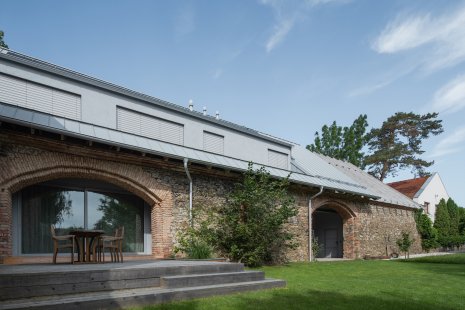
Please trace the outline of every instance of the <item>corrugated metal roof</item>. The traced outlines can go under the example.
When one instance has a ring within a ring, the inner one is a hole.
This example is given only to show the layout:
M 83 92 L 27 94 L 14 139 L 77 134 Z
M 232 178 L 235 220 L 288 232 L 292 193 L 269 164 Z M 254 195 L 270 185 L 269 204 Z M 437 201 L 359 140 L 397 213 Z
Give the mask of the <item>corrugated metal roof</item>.
M 345 174 L 358 183 L 368 188 L 376 195 L 380 197 L 379 201 L 406 207 L 415 208 L 420 208 L 421 206 L 408 197 L 387 185 L 354 165 L 353 164 L 318 154 L 318 156 L 334 167 Z
M 232 170 L 245 171 L 248 167 L 248 162 L 246 161 L 173 144 L 125 133 L 112 129 L 67 119 L 23 108 L 0 103 L 0 119 L 9 122 L 80 138 L 114 145 L 143 152 L 180 159 L 187 158 L 193 162 Z M 305 153 L 298 149 L 297 158 L 293 159 L 294 164 L 298 164 L 304 173 L 293 172 L 289 178 L 293 182 L 313 186 L 323 186 L 327 189 L 332 189 L 373 198 L 379 198 L 365 187 L 360 185 L 345 175 L 332 168 L 312 153 L 304 149 Z M 286 170 L 270 167 L 266 167 L 272 176 L 286 178 L 291 172 Z M 262 165 L 254 165 L 256 169 Z M 321 164 L 323 168 L 317 168 Z

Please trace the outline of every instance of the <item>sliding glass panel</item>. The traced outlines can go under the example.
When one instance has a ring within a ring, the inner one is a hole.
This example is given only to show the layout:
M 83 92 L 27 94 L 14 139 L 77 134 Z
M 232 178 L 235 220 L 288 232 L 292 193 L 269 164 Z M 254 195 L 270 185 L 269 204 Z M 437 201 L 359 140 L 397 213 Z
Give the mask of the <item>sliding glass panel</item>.
M 107 235 L 113 235 L 116 228 L 124 226 L 123 252 L 144 252 L 144 230 L 143 226 L 144 220 L 144 205 L 143 200 L 133 195 L 103 192 L 92 192 L 88 191 L 88 229 L 103 229 Z
M 43 186 L 32 186 L 22 190 L 21 242 L 22 254 L 49 253 L 53 253 L 53 245 L 50 230 L 50 225 L 53 224 L 57 227 L 57 234 L 66 234 L 71 228 L 82 228 L 84 224 L 84 191 L 68 191 L 58 188 Z

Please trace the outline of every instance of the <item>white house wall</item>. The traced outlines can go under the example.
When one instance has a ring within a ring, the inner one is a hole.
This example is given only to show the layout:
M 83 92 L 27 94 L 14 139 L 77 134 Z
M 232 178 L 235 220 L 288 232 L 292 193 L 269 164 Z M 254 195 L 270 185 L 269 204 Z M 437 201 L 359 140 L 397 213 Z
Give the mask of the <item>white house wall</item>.
M 416 195 L 413 200 L 417 202 L 423 206 L 427 201 L 429 204 L 428 209 L 428 213 L 433 222 L 435 218 L 436 207 L 441 199 L 449 200 L 449 196 L 441 179 L 439 174 L 435 173 L 426 181 L 424 185 Z

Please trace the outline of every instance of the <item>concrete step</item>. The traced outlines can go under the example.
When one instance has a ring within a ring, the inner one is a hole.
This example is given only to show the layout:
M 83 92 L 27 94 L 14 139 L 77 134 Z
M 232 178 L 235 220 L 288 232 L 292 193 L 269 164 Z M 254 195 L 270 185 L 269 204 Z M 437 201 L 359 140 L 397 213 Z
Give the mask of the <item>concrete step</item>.
M 244 270 L 243 264 L 211 264 L 170 266 L 151 268 L 130 268 L 99 270 L 87 270 L 64 272 L 42 272 L 0 275 L 0 301 L 12 299 L 42 296 L 60 295 L 91 292 L 160 286 L 160 277 L 169 276 L 200 274 L 229 273 L 240 272 Z
M 281 280 L 265 279 L 266 280 L 221 284 L 182 288 L 148 288 L 130 289 L 107 292 L 97 292 L 65 295 L 19 299 L 0 302 L 0 310 L 19 309 L 39 309 L 43 310 L 66 309 L 118 309 L 130 307 L 150 305 L 195 298 L 243 292 L 248 291 L 282 287 L 286 286 L 286 282 Z
M 191 275 L 170 276 L 162 277 L 160 281 L 160 286 L 166 288 L 174 288 L 187 287 L 200 286 L 220 284 L 255 281 L 264 280 L 264 272 L 260 271 L 242 271 L 244 272 L 221 273 Z

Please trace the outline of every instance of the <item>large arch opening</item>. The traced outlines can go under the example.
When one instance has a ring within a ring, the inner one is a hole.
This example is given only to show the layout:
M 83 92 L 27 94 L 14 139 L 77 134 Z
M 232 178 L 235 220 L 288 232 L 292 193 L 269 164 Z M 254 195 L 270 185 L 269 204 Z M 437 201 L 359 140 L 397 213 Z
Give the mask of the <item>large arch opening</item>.
M 321 207 L 313 212 L 312 217 L 314 242 L 318 242 L 319 246 L 319 250 L 317 254 L 317 258 L 341 258 L 344 256 L 343 249 L 344 247 L 343 242 L 343 220 L 336 210 L 326 207 Z
M 122 187 L 102 180 L 83 178 L 62 178 L 49 180 L 26 186 L 13 194 L 13 256 L 52 253 L 52 246 L 50 234 L 50 225 L 53 224 L 64 234 L 73 229 L 79 228 L 104 230 L 106 234 L 112 234 L 117 227 L 125 226 L 125 233 L 123 250 L 128 253 L 151 254 L 151 223 L 150 219 L 151 207 L 140 197 Z

